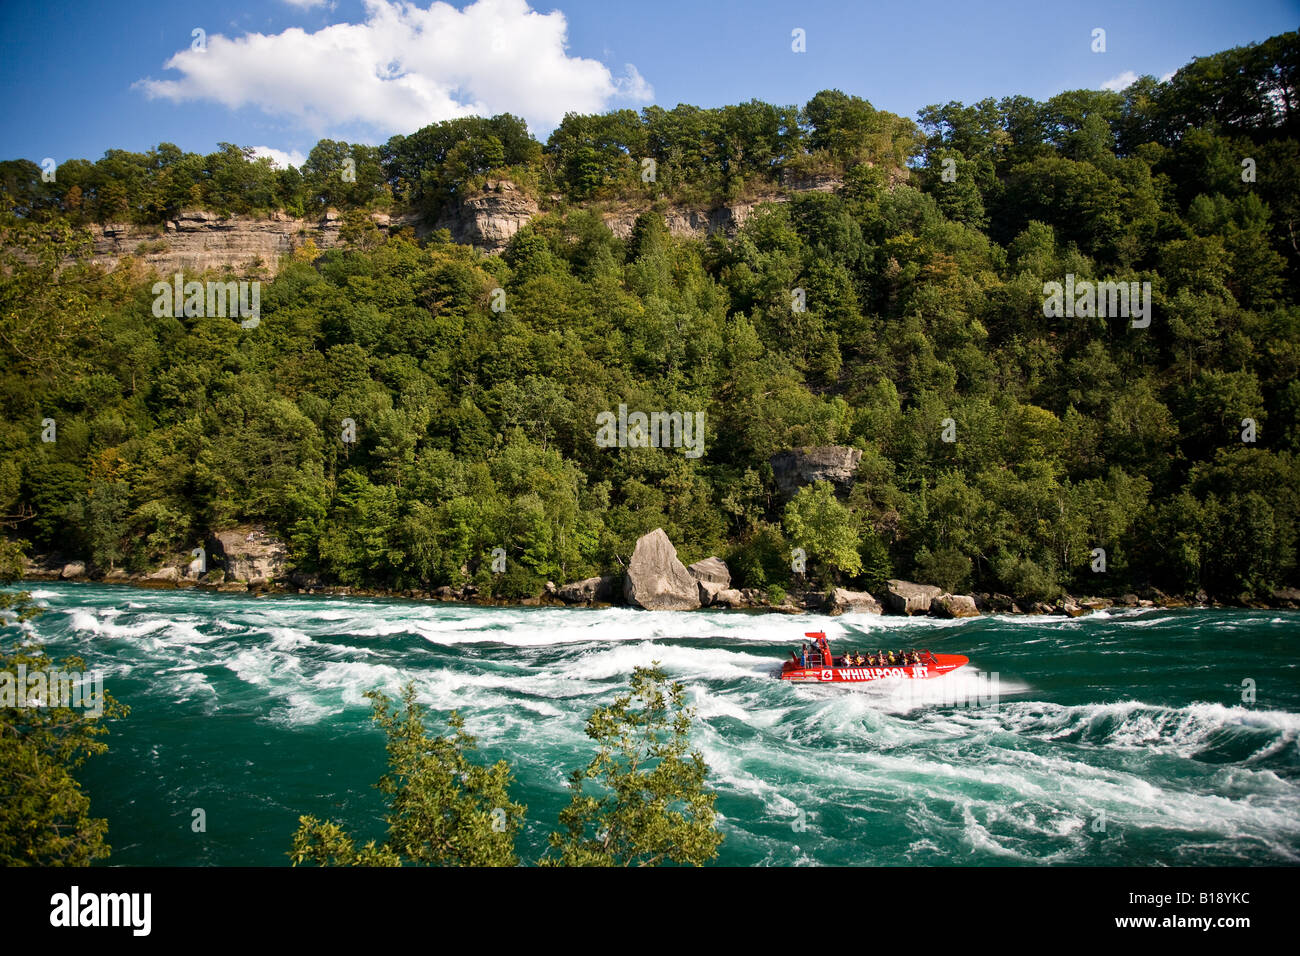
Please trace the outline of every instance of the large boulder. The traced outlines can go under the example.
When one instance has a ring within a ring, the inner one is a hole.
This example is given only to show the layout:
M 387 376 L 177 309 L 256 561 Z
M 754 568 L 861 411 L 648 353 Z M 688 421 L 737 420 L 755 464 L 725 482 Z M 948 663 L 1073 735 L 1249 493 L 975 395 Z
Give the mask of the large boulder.
M 1289 609 L 1300 608 L 1300 589 L 1292 588 L 1280 588 L 1271 592 L 1270 597 L 1273 607 Z M 1206 603 L 1200 601 L 1198 596 L 1198 603 Z
M 226 583 L 242 582 L 255 586 L 265 586 L 285 578 L 288 554 L 287 545 L 258 527 L 217 532 L 208 541 L 208 566 L 224 570 Z
M 1114 603 L 1111 599 L 1105 598 L 1100 598 L 1091 597 L 1079 599 L 1077 603 L 1079 606 L 1094 611 L 1100 611 L 1110 608 Z
M 182 580 L 183 576 L 179 568 L 172 566 L 165 566 L 145 575 L 142 579 L 144 583 L 155 586 L 176 585 Z
M 717 592 L 713 598 L 713 606 L 731 608 L 745 608 L 753 606 L 753 603 L 742 590 L 728 588 Z
M 554 592 L 557 598 L 567 604 L 612 603 L 617 596 L 619 579 L 618 575 L 606 575 L 581 580 L 561 586 Z
M 777 488 L 784 497 L 793 497 L 800 487 L 819 481 L 828 481 L 844 488 L 851 484 L 862 455 L 861 450 L 842 446 L 821 446 L 799 448 L 775 454 L 769 458 Z
M 730 588 L 731 577 L 727 564 L 717 557 L 710 557 L 693 564 L 687 568 L 688 572 L 697 582 L 700 604 L 707 606 L 713 603 L 718 593 Z
M 981 616 L 973 596 L 944 593 L 931 600 L 930 613 L 936 617 L 947 618 L 964 618 Z
M 86 566 L 84 562 L 78 561 L 74 561 L 64 565 L 60 572 L 61 579 L 85 578 L 86 574 Z
M 888 582 L 884 602 L 887 610 L 893 614 L 912 615 L 929 613 L 931 601 L 943 593 L 940 588 L 891 578 Z
M 698 608 L 701 604 L 697 581 L 677 558 L 675 548 L 663 529 L 656 529 L 638 539 L 624 578 L 624 592 L 627 603 L 651 610 L 685 610 Z
M 826 607 L 827 611 L 832 615 L 838 615 L 848 612 L 855 612 L 875 614 L 882 614 L 882 607 L 874 596 L 867 592 L 856 592 L 836 587 L 832 593 Z
M 1021 610 L 1013 598 L 1008 595 L 996 592 L 991 594 L 987 593 L 978 593 L 973 596 L 977 610 L 982 614 L 986 613 L 999 614 L 1021 614 Z

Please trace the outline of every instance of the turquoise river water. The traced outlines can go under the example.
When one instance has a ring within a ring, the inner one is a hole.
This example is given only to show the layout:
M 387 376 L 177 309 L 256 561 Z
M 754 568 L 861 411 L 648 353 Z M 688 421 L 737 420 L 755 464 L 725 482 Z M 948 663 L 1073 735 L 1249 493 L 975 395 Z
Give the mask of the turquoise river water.
M 396 692 L 410 679 L 436 718 L 459 709 L 487 760 L 508 759 L 517 775 L 515 799 L 529 807 L 519 855 L 535 861 L 566 800 L 565 777 L 593 754 L 582 727 L 589 712 L 624 690 L 633 667 L 656 660 L 685 687 L 698 716 L 693 740 L 709 766 L 724 839 L 717 862 L 726 865 L 1294 864 L 1300 861 L 1300 613 L 1275 611 L 1159 610 L 1104 612 L 1082 618 L 990 617 L 958 622 L 849 615 L 837 618 L 732 612 L 653 613 L 628 609 L 490 608 L 383 600 L 298 596 L 266 597 L 33 582 L 32 593 L 48 611 L 27 625 L 56 657 L 74 652 L 105 674 L 105 687 L 132 710 L 112 728 L 109 754 L 94 758 L 79 772 L 96 814 L 108 818 L 113 865 L 283 865 L 299 814 L 337 819 L 364 839 L 383 837 L 383 798 L 372 786 L 384 769 L 383 736 L 370 722 L 367 689 Z M 845 687 L 792 686 L 772 677 L 804 631 L 826 629 L 835 649 L 915 646 L 970 656 L 970 666 L 938 680 Z M 196 808 L 204 810 L 206 831 L 191 828 Z

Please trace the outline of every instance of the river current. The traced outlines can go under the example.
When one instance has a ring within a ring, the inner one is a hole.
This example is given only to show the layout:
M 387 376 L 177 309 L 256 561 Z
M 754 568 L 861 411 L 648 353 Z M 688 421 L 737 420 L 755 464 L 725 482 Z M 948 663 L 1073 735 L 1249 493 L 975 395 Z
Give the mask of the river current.
M 335 819 L 363 839 L 383 839 L 383 797 L 372 786 L 385 768 L 383 735 L 369 721 L 368 689 L 396 694 L 410 680 L 431 709 L 431 729 L 453 708 L 464 716 L 486 762 L 506 758 L 516 773 L 515 799 L 529 807 L 519 856 L 535 862 L 566 800 L 566 776 L 594 753 L 583 724 L 589 713 L 625 689 L 634 666 L 656 661 L 684 687 L 697 716 L 692 740 L 708 764 L 724 839 L 717 862 L 726 865 L 1231 865 L 1300 863 L 1300 613 L 1251 610 L 1123 610 L 1081 617 L 987 617 L 965 621 L 700 611 L 654 613 L 629 609 L 499 608 L 316 596 L 268 597 L 34 582 L 31 591 L 47 611 L 27 625 L 54 656 L 80 654 L 132 713 L 112 726 L 108 754 L 92 758 L 79 773 L 97 815 L 108 818 L 112 865 L 283 865 L 300 813 Z M 921 647 L 969 656 L 969 667 L 931 682 L 892 680 L 854 687 L 789 685 L 772 676 L 805 631 L 826 630 L 834 648 Z

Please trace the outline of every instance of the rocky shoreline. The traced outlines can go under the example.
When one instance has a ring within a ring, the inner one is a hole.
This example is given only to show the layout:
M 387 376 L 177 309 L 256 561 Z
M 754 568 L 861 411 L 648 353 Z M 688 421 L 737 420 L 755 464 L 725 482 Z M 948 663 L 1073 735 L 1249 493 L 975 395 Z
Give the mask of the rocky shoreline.
M 1230 607 L 1300 611 L 1300 588 L 1278 589 L 1264 599 L 1243 596 L 1233 601 L 1216 600 L 1202 592 L 1190 596 L 1166 594 L 1155 588 L 1114 596 L 1062 596 L 1052 602 L 1023 600 L 1001 593 L 950 594 L 935 586 L 891 578 L 878 596 L 861 591 L 796 589 L 778 594 L 754 588 L 733 589 L 729 570 L 723 560 L 713 556 L 688 566 L 682 564 L 662 528 L 640 537 L 624 574 L 595 577 L 561 585 L 548 581 L 542 594 L 510 600 L 481 594 L 475 586 L 399 590 L 335 585 L 289 568 L 287 546 L 262 529 L 245 527 L 213 534 L 190 557 L 141 574 L 117 569 L 97 574 L 82 561 L 47 555 L 27 559 L 23 580 L 91 582 L 157 589 L 195 589 L 259 595 L 294 594 L 396 598 L 432 602 L 453 602 L 502 607 L 519 606 L 624 606 L 655 610 L 726 609 L 794 614 L 819 613 L 835 616 L 849 612 L 952 619 L 1009 614 L 1079 616 L 1110 608 Z

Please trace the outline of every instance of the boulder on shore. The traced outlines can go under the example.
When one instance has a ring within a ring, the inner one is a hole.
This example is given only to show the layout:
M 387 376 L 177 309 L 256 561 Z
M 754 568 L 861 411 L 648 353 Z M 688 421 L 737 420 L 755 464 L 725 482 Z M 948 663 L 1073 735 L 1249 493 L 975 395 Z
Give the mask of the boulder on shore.
M 555 597 L 567 604 L 612 603 L 618 595 L 619 575 L 605 575 L 585 579 L 560 586 L 555 592 Z
M 712 606 L 730 608 L 744 608 L 752 606 L 752 602 L 747 597 L 744 592 L 738 589 L 729 588 L 718 591 L 714 596 Z
M 714 555 L 687 567 L 688 573 L 696 580 L 698 587 L 698 594 L 701 605 L 707 606 L 713 603 L 718 593 L 730 588 L 731 580 L 730 571 L 725 563 Z
M 874 596 L 867 592 L 856 592 L 841 588 L 835 588 L 825 606 L 828 613 L 833 616 L 839 615 L 847 612 L 856 612 L 874 614 L 879 614 L 883 613 L 880 603 Z
M 699 587 L 696 580 L 677 557 L 675 548 L 664 531 L 660 528 L 639 538 L 624 576 L 624 592 L 627 603 L 650 610 L 689 610 L 700 607 Z
M 1008 595 L 996 592 L 994 593 L 983 593 L 974 595 L 975 604 L 978 611 L 982 614 L 986 613 L 1001 614 L 1022 614 L 1021 608 L 1016 604 L 1014 599 Z
M 967 595 L 954 595 L 947 592 L 933 598 L 930 604 L 930 612 L 933 616 L 952 619 L 959 618 L 976 617 L 980 616 L 974 597 Z
M 886 608 L 892 614 L 913 615 L 929 613 L 932 600 L 943 593 L 940 588 L 896 579 L 888 579 L 884 600 Z
M 86 576 L 86 566 L 84 562 L 80 561 L 66 563 L 62 568 L 59 576 L 63 579 L 81 578 Z
M 157 585 L 178 584 L 182 578 L 182 574 L 179 568 L 172 566 L 167 566 L 156 570 L 145 575 L 143 579 L 145 583 Z
M 1270 597 L 1273 607 L 1292 609 L 1300 608 L 1300 589 L 1292 588 L 1280 588 L 1271 592 Z

